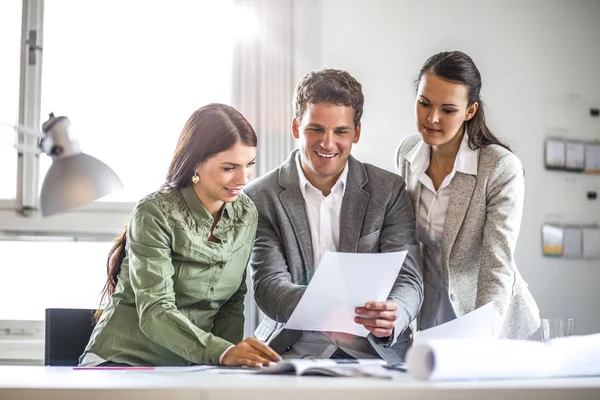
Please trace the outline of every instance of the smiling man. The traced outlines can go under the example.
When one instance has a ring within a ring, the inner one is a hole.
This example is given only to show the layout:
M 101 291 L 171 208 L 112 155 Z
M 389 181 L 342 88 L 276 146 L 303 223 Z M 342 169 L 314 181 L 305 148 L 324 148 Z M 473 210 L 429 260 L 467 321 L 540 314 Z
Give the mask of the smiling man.
M 281 166 L 248 185 L 246 191 L 259 210 L 259 225 L 251 259 L 257 304 L 266 315 L 255 334 L 258 339 L 266 342 L 284 358 L 380 358 L 393 363 L 402 361 L 410 344 L 411 332 L 408 325 L 417 315 L 423 299 L 422 275 L 418 263 L 419 251 L 416 239 L 415 218 L 403 179 L 395 174 L 358 161 L 350 155 L 352 146 L 360 140 L 364 98 L 361 85 L 346 71 L 328 69 L 307 74 L 297 86 L 293 100 L 294 116 L 291 127 L 293 136 L 300 141 L 300 145 Z M 353 252 L 357 253 L 402 251 L 407 249 L 408 253 L 387 302 L 369 302 L 357 308 L 355 322 L 363 325 L 371 333 L 365 338 L 340 333 L 287 330 L 285 324 L 300 300 L 325 251 Z

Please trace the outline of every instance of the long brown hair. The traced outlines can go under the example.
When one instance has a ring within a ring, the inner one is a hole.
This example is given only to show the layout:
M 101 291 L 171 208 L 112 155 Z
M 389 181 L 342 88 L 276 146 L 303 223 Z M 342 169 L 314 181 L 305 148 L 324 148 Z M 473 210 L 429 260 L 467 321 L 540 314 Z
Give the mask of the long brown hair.
M 510 147 L 502 142 L 495 136 L 487 125 L 484 109 L 484 104 L 480 97 L 480 93 L 482 82 L 480 73 L 472 59 L 467 55 L 459 51 L 453 51 L 449 52 L 442 52 L 434 55 L 427 59 L 421 69 L 415 84 L 416 89 L 424 74 L 429 73 L 447 81 L 459 83 L 466 85 L 468 89 L 468 107 L 478 101 L 479 106 L 473 118 L 465 122 L 468 134 L 468 143 L 470 148 L 474 150 L 492 144 L 498 145 L 510 151 Z
M 197 166 L 213 156 L 230 148 L 239 142 L 247 146 L 257 147 L 257 137 L 250 123 L 235 108 L 223 104 L 213 103 L 196 110 L 188 119 L 180 135 L 162 188 L 176 188 L 181 189 L 192 185 L 192 177 Z M 126 230 L 117 238 L 109 253 L 106 266 L 107 272 L 107 280 L 101 294 L 100 309 L 95 313 L 96 322 L 100 317 L 102 311 L 101 307 L 114 292 L 117 284 L 122 262 L 126 255 Z

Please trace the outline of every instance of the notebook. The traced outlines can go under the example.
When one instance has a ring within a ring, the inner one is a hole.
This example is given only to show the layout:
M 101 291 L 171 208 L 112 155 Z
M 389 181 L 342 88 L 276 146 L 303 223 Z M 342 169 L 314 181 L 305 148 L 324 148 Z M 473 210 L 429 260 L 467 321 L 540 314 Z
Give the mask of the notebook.
M 255 374 L 282 374 L 301 375 L 305 376 L 310 375 L 340 377 L 366 377 L 391 378 L 391 374 L 389 370 L 385 368 L 386 362 L 380 359 L 290 359 L 279 362 L 274 365 L 256 370 Z

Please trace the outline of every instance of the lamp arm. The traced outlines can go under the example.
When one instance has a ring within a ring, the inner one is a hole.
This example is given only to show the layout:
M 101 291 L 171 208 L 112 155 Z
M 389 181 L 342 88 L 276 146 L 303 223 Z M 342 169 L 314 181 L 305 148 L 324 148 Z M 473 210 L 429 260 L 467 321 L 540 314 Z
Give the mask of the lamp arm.
M 0 125 L 10 128 L 11 128 L 17 132 L 25 135 L 37 137 L 44 137 L 43 133 L 19 124 L 15 125 L 10 124 L 0 121 Z
M 14 148 L 20 153 L 32 153 L 36 155 L 38 155 L 42 153 L 41 149 L 37 147 L 26 146 L 21 144 L 14 144 L 0 139 L 0 144 L 4 144 L 8 146 L 10 146 Z
M 9 142 L 0 138 L 0 143 L 8 145 L 13 147 L 20 153 L 25 153 L 23 152 L 32 153 L 38 155 L 42 153 L 42 150 L 38 147 L 33 147 L 24 145 L 19 143 Z M 9 127 L 18 132 L 28 136 L 39 137 L 43 137 L 43 134 L 32 129 L 19 125 L 14 126 L 0 121 L 0 126 Z

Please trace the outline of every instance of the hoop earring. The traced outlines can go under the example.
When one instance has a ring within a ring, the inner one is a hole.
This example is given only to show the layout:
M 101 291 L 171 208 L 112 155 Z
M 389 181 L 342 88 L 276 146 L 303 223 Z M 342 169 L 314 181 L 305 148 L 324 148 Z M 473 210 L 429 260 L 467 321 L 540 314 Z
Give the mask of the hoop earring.
M 194 184 L 197 184 L 199 182 L 200 178 L 197 172 L 195 171 L 194 170 L 194 174 L 191 179 Z

